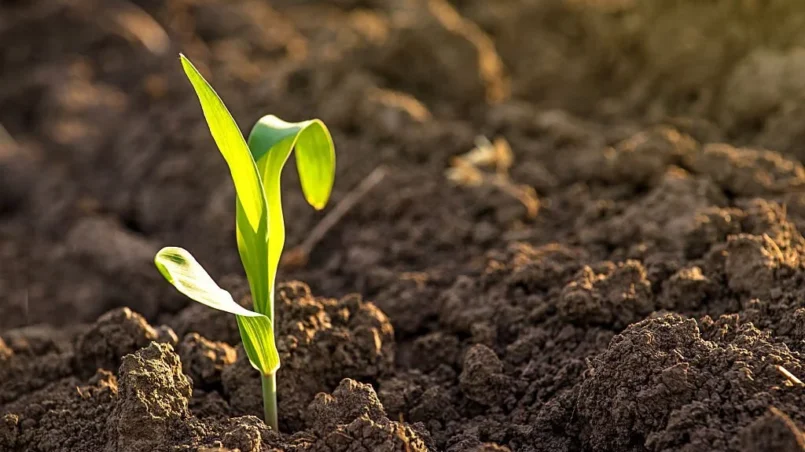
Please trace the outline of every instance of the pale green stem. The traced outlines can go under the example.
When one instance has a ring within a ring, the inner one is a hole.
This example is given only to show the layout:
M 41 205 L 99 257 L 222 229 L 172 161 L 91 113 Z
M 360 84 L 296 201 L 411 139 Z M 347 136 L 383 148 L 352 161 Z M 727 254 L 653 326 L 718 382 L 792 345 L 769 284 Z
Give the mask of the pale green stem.
M 277 399 L 276 395 L 276 373 L 261 376 L 262 384 L 262 389 L 264 408 L 265 423 L 276 432 L 278 432 Z

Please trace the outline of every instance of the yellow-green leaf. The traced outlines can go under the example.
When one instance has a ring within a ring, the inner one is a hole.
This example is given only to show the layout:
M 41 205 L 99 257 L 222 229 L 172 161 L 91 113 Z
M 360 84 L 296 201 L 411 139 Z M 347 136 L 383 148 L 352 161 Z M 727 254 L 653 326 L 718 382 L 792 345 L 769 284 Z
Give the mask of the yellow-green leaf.
M 237 196 L 241 203 L 249 224 L 254 231 L 258 230 L 261 219 L 266 213 L 265 202 L 262 195 L 261 184 L 255 163 L 251 156 L 249 149 L 236 123 L 218 95 L 190 61 L 182 54 L 181 61 L 185 72 L 195 90 L 200 102 L 211 133 L 220 151 L 228 164 L 236 190 Z
M 230 293 L 219 287 L 204 269 L 188 251 L 178 247 L 165 247 L 158 252 L 155 258 L 155 264 L 162 275 L 180 292 L 195 301 L 218 310 L 236 315 L 244 347 L 252 365 L 264 374 L 271 374 L 279 368 L 279 357 L 274 343 L 273 326 L 271 321 L 267 316 L 247 309 L 235 302 Z
M 318 210 L 322 209 L 328 201 L 333 185 L 335 173 L 335 151 L 333 142 L 329 131 L 322 121 L 316 119 L 295 123 L 289 123 L 273 115 L 268 115 L 260 119 L 251 130 L 249 137 L 248 144 L 254 160 L 259 166 L 261 162 L 273 148 L 282 142 L 290 140 L 282 148 L 282 155 L 272 160 L 276 166 L 260 172 L 264 184 L 278 177 L 291 151 L 295 148 L 297 167 L 303 191 L 309 204 Z M 268 187 L 266 187 L 266 199 L 268 200 Z M 270 171 L 275 169 L 276 173 Z
M 225 105 L 210 85 L 186 57 L 181 56 L 183 67 L 197 94 L 210 130 L 215 141 L 228 164 L 236 190 L 236 229 L 238 249 L 247 275 L 256 311 L 266 315 L 273 321 L 272 296 L 273 290 L 270 281 L 268 266 L 268 212 L 261 180 L 256 164 L 238 127 Z
M 260 119 L 253 128 L 249 137 L 248 144 L 262 181 L 268 210 L 268 238 L 269 311 L 273 312 L 273 296 L 277 269 L 285 241 L 285 229 L 281 198 L 281 172 L 291 153 L 295 148 L 297 165 L 303 191 L 308 202 L 316 209 L 321 209 L 326 205 L 332 190 L 335 173 L 335 153 L 332 139 L 326 126 L 319 120 L 311 120 L 298 123 L 288 123 L 271 114 Z

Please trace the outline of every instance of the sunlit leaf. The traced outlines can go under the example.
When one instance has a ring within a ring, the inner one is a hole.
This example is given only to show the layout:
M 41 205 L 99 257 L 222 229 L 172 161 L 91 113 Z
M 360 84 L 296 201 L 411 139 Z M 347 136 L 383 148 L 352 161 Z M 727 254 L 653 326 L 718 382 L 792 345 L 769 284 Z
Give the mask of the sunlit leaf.
M 236 190 L 237 196 L 244 207 L 244 211 L 250 225 L 254 231 L 258 230 L 261 217 L 266 214 L 265 202 L 261 192 L 261 184 L 254 161 L 251 156 L 246 143 L 235 121 L 215 91 L 187 58 L 181 55 L 181 62 L 186 74 L 195 90 L 200 102 L 211 133 L 220 151 L 228 164 Z
M 158 252 L 155 258 L 155 264 L 162 275 L 180 292 L 195 301 L 218 310 L 236 315 L 246 351 L 253 366 L 265 374 L 273 373 L 279 366 L 279 359 L 274 342 L 272 323 L 267 316 L 247 309 L 235 302 L 230 293 L 219 287 L 204 269 L 188 251 L 178 247 L 165 247 Z
M 271 114 L 260 119 L 253 128 L 249 136 L 248 145 L 260 173 L 269 212 L 269 223 L 268 262 L 271 312 L 273 312 L 273 289 L 275 282 L 277 269 L 285 241 L 285 227 L 281 199 L 281 171 L 294 148 L 302 188 L 308 202 L 316 209 L 321 209 L 326 205 L 332 190 L 335 172 L 335 152 L 331 136 L 325 125 L 320 120 L 311 120 L 298 123 L 288 123 Z
M 210 85 L 186 57 L 182 55 L 181 59 L 183 67 L 197 94 L 211 133 L 229 167 L 236 190 L 236 225 L 238 249 L 247 275 L 255 306 L 256 311 L 266 315 L 273 321 L 272 296 L 273 288 L 268 267 L 268 212 L 261 181 L 255 162 L 237 125 L 225 105 Z
M 254 161 L 260 163 L 273 147 L 284 141 L 290 141 L 277 158 L 273 160 L 276 166 L 266 168 L 261 174 L 264 184 L 278 177 L 292 149 L 295 147 L 297 166 L 304 194 L 309 204 L 318 210 L 325 206 L 331 193 L 335 174 L 335 154 L 334 145 L 330 134 L 324 123 L 317 119 L 294 123 L 285 122 L 272 114 L 260 119 L 252 129 L 248 142 Z M 268 199 L 268 188 L 266 188 L 266 198 Z
M 261 315 L 261 317 L 255 317 L 237 316 L 239 329 L 243 345 L 252 366 L 264 375 L 273 375 L 280 367 L 280 360 L 275 343 L 275 339 L 271 321 L 265 316 Z

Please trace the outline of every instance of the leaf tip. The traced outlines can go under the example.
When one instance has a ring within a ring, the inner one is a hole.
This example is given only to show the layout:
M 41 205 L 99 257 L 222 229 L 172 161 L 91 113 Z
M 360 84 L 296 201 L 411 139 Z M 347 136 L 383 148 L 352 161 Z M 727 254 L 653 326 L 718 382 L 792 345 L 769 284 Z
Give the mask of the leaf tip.
M 171 260 L 178 263 L 175 258 L 176 254 L 172 251 L 176 248 L 172 247 L 164 247 L 158 251 L 154 257 L 154 263 L 157 269 L 162 276 L 169 282 L 173 284 L 174 280 L 172 274 L 166 266 L 163 261 L 166 259 Z
M 155 261 L 161 258 L 166 259 L 174 263 L 182 265 L 187 263 L 187 260 L 183 254 L 186 253 L 183 249 L 175 247 L 164 247 L 157 253 L 155 257 Z
M 180 61 L 184 70 L 185 70 L 186 74 L 188 71 L 197 72 L 194 65 L 193 64 L 185 55 L 180 53 Z

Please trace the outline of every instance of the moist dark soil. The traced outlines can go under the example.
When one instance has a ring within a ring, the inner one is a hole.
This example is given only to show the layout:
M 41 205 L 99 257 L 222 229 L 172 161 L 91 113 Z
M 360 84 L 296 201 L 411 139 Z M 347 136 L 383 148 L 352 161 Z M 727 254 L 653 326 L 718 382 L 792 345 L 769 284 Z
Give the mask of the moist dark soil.
M 343 0 L 333 1 L 123 0 L 3 0 L 0 8 L 0 451 L 555 451 L 805 451 L 805 302 L 805 77 L 805 4 L 793 1 L 547 0 Z M 152 258 L 161 245 L 185 246 L 245 306 L 251 303 L 234 242 L 234 191 L 176 56 L 184 51 L 214 84 L 244 130 L 265 113 L 293 120 L 321 117 L 333 131 L 339 160 L 330 208 L 316 213 L 305 204 L 294 169 L 287 169 L 283 182 L 289 251 L 379 166 L 387 175 L 314 245 L 307 261 L 286 261 L 279 272 L 278 321 L 280 430 L 263 425 L 259 377 L 243 354 L 234 317 L 184 300 L 154 269 Z M 509 189 L 494 183 L 454 183 L 445 175 L 455 158 L 473 149 L 478 135 L 510 146 Z M 539 202 L 525 206 L 522 186 L 535 190 Z

